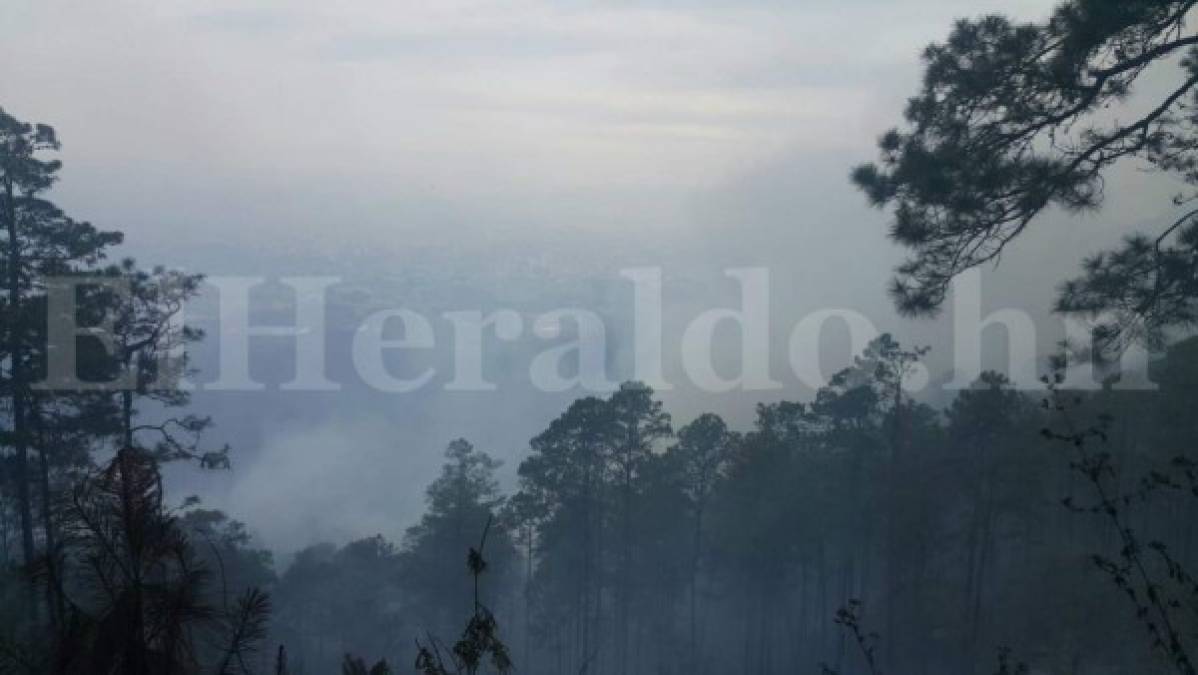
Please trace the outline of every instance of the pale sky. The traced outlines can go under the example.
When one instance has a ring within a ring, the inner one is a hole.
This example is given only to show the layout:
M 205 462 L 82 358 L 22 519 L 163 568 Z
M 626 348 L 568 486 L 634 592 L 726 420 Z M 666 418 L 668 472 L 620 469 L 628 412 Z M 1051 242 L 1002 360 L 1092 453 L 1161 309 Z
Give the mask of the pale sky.
M 597 228 L 644 224 L 615 203 L 621 195 L 643 205 L 648 221 L 683 220 L 679 205 L 695 193 L 719 188 L 764 165 L 799 151 L 814 158 L 844 153 L 846 164 L 872 156 L 872 138 L 897 120 L 897 111 L 918 80 L 918 49 L 943 34 L 965 6 L 958 2 L 807 1 L 793 2 L 323 2 L 76 2 L 9 0 L 0 11 L 0 97 L 15 114 L 55 125 L 64 139 L 68 166 L 62 189 L 94 218 L 112 216 L 135 234 L 149 207 L 185 211 L 210 198 L 229 208 L 268 194 L 304 203 L 333 199 L 386 214 L 388 205 L 448 202 L 483 211 L 527 213 L 535 202 L 562 200 L 579 208 L 556 227 Z M 992 0 L 967 7 L 971 14 L 997 9 L 1032 18 L 1047 12 L 1050 2 Z M 291 231 L 292 226 L 258 221 L 255 229 Z M 326 224 L 335 207 L 308 222 Z M 826 167 L 840 179 L 846 166 Z M 151 212 L 159 223 L 173 217 Z

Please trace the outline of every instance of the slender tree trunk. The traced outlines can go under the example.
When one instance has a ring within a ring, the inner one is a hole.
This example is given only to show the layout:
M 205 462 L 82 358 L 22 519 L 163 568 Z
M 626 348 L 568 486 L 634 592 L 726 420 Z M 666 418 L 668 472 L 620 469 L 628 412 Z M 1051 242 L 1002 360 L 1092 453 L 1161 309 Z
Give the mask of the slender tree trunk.
M 25 352 L 20 330 L 21 308 L 20 269 L 22 260 L 18 235 L 17 218 L 13 180 L 9 178 L 5 181 L 8 279 L 7 284 L 10 318 L 8 328 L 7 347 L 10 364 L 10 395 L 13 421 L 12 432 L 15 461 L 15 479 L 17 491 L 23 562 L 30 566 L 35 560 L 34 530 L 29 480 L 28 457 L 28 432 L 26 414 L 28 399 L 28 384 L 25 372 Z M 28 615 L 33 621 L 37 621 L 38 609 L 33 587 L 29 586 L 27 593 Z
M 617 647 L 617 675 L 626 675 L 627 671 L 629 646 L 630 603 L 632 579 L 632 522 L 631 511 L 632 507 L 633 475 L 631 464 L 631 452 L 629 454 L 624 471 L 621 499 L 621 536 L 619 598 L 617 617 L 618 642 Z
M 889 503 L 886 544 L 886 577 L 887 581 L 885 660 L 887 671 L 895 671 L 895 647 L 900 638 L 897 632 L 901 565 L 900 528 L 903 523 L 901 516 L 901 483 L 907 477 L 904 468 L 902 398 L 902 377 L 896 379 L 894 393 L 890 468 L 887 494 Z
M 752 640 L 753 614 L 752 610 L 754 585 L 751 581 L 752 575 L 752 570 L 744 570 L 743 580 L 746 586 L 742 595 L 743 601 L 743 653 L 741 662 L 747 674 L 752 660 Z
M 977 552 L 980 524 L 980 517 L 977 512 L 981 507 L 975 500 L 975 511 L 971 518 L 971 522 L 966 544 L 968 557 L 966 563 L 966 570 L 967 574 L 964 601 L 964 627 L 965 633 L 962 637 L 961 656 L 960 668 L 963 673 L 972 671 L 972 659 L 970 639 L 972 632 L 972 602 L 976 580 Z
M 590 671 L 597 666 L 590 661 L 592 654 L 592 629 L 598 615 L 598 594 L 594 592 L 593 567 L 596 561 L 596 556 L 602 554 L 601 521 L 599 527 L 595 527 L 597 517 L 595 477 L 596 467 L 593 458 L 588 458 L 588 465 L 584 471 L 581 504 L 582 535 L 581 560 L 582 571 L 578 588 L 578 597 L 576 639 L 576 646 L 572 671 Z
M 133 391 L 127 388 L 121 391 L 122 400 L 123 440 L 123 446 L 130 449 L 134 447 L 133 418 Z
M 52 500 L 50 486 L 50 473 L 49 450 L 52 445 L 45 436 L 41 421 L 40 411 L 33 411 L 32 419 L 38 433 L 39 442 L 40 478 L 39 482 L 41 502 L 42 524 L 44 532 L 47 571 L 49 577 L 46 589 L 48 611 L 52 630 L 56 631 L 61 625 L 61 620 L 65 611 L 63 604 L 61 580 L 58 575 L 56 534 L 53 522 Z
M 592 481 L 590 509 L 592 521 L 594 548 L 589 559 L 594 561 L 591 567 L 590 578 L 591 605 L 593 609 L 590 618 L 590 643 L 589 650 L 584 656 L 588 665 L 587 672 L 604 672 L 604 660 L 608 655 L 603 652 L 604 640 L 612 640 L 613 636 L 608 634 L 604 626 L 604 600 L 605 578 L 603 563 L 608 544 L 606 539 L 607 531 L 606 523 L 609 515 L 604 508 L 605 501 L 604 484 L 605 470 L 597 453 Z
M 993 512 L 992 498 L 987 487 L 985 496 L 983 517 L 981 528 L 977 566 L 977 577 L 974 583 L 969 638 L 970 650 L 970 667 L 972 671 L 977 661 L 977 646 L 981 632 L 982 616 L 982 603 L 984 595 L 985 583 L 991 548 Z
M 9 511 L 8 504 L 4 502 L 0 502 L 0 561 L 6 564 L 11 562 L 10 534 L 11 524 L 9 520 Z
M 825 543 L 822 537 L 819 541 L 818 554 L 819 609 L 817 619 L 819 630 L 820 651 L 821 659 L 826 658 L 828 652 L 827 625 L 828 621 L 824 619 L 829 616 L 828 597 L 828 584 Z
M 849 557 L 842 574 L 842 587 L 839 601 L 843 604 L 848 602 L 854 595 L 852 588 L 853 579 L 855 574 L 854 569 L 855 565 L 852 552 Z M 834 669 L 838 672 L 843 672 L 843 666 L 846 654 L 847 645 L 845 631 L 837 631 L 836 665 Z
M 921 491 L 917 497 L 918 502 L 918 522 L 921 529 L 919 536 L 916 555 L 915 568 L 912 579 L 915 590 L 910 596 L 912 600 L 912 606 L 908 611 L 908 616 L 919 617 L 919 626 L 924 635 L 929 634 L 929 622 L 924 611 L 925 604 L 924 589 L 928 587 L 925 583 L 925 577 L 928 565 L 929 550 L 929 541 L 931 537 L 928 532 L 929 515 L 928 500 L 926 495 Z M 917 658 L 918 662 L 917 675 L 926 675 L 931 650 L 921 648 L 917 640 L 913 647 L 918 654 Z
M 533 529 L 531 525 L 526 527 L 526 575 L 524 593 L 524 633 L 523 637 L 524 647 L 523 651 L 526 667 L 532 669 L 533 661 L 531 654 L 531 604 L 533 564 Z
M 797 624 L 795 632 L 796 642 L 794 656 L 793 670 L 797 672 L 801 670 L 801 666 L 806 660 L 806 653 L 809 649 L 809 641 L 807 615 L 807 607 L 810 603 L 808 597 L 808 565 L 804 562 L 799 565 L 798 596 L 796 604 Z
M 27 411 L 28 384 L 25 373 L 25 353 L 19 325 L 21 314 L 20 270 L 22 259 L 18 234 L 13 180 L 9 177 L 5 182 L 8 277 L 6 281 L 10 315 L 7 348 L 10 361 L 10 392 L 13 420 L 13 445 L 15 453 L 15 471 L 21 530 L 23 559 L 26 564 L 32 564 L 36 555 L 34 543 L 33 522 L 28 470 L 28 432 L 26 415 Z
M 758 674 L 765 675 L 769 671 L 770 663 L 770 637 L 769 628 L 771 624 L 767 617 L 767 604 L 766 595 L 768 590 L 763 582 L 759 587 L 756 604 L 757 622 L 757 642 Z
M 981 602 L 990 529 L 991 512 L 990 477 L 986 464 L 988 457 L 984 447 L 979 452 L 979 465 L 975 491 L 975 507 L 967 543 L 969 554 L 967 568 L 969 575 L 966 588 L 966 616 L 962 668 L 962 672 L 972 673 L 976 665 L 977 657 L 976 651 L 981 609 Z
M 289 671 L 287 665 L 287 657 L 284 645 L 280 644 L 277 650 L 274 669 L 275 675 L 289 675 Z
M 697 589 L 698 568 L 702 550 L 702 537 L 703 507 L 701 503 L 696 509 L 693 537 L 693 546 L 691 554 L 690 574 L 688 591 L 689 597 L 689 656 L 691 667 L 690 672 L 694 675 L 701 675 L 702 661 L 698 653 Z
M 130 473 L 132 469 L 133 460 L 131 448 L 123 448 L 119 453 L 121 464 L 120 468 L 121 496 L 127 551 L 129 560 L 128 619 L 125 638 L 124 672 L 130 675 L 148 675 L 149 671 L 146 649 L 143 603 L 143 585 L 141 559 L 141 543 L 132 536 L 141 525 L 135 522 L 136 511 L 130 485 Z M 130 399 L 132 394 L 126 392 Z

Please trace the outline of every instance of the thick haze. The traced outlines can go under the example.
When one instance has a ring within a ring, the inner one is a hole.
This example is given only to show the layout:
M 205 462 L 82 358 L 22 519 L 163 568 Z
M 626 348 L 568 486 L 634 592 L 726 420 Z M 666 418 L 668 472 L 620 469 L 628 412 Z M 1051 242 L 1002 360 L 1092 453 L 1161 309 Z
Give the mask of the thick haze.
M 742 425 L 756 400 L 807 396 L 785 365 L 785 337 L 798 318 L 819 308 L 852 308 L 903 339 L 946 351 L 951 321 L 913 322 L 896 317 L 883 290 L 891 268 L 903 255 L 885 240 L 885 215 L 869 209 L 846 180 L 851 165 L 874 158 L 874 138 L 899 121 L 904 99 L 918 87 L 920 49 L 947 34 L 955 16 L 998 11 L 1032 20 L 1050 11 L 1051 1 L 853 2 L 362 2 L 74 2 L 7 0 L 0 9 L 0 103 L 20 118 L 53 124 L 63 141 L 65 167 L 56 198 L 74 216 L 126 232 L 131 256 L 215 275 L 340 276 L 353 300 L 330 314 L 329 373 L 342 369 L 354 318 L 366 309 L 406 306 L 435 319 L 443 310 L 512 308 L 530 314 L 576 305 L 608 318 L 612 378 L 626 377 L 631 286 L 617 274 L 626 267 L 660 266 L 665 278 L 667 373 L 678 373 L 668 344 L 696 313 L 737 302 L 726 268 L 765 266 L 772 279 L 776 374 L 787 388 L 758 394 L 705 395 L 680 387 L 662 397 L 679 422 L 709 408 Z M 203 393 L 196 402 L 217 418 L 213 441 L 234 444 L 234 472 L 175 471 L 179 495 L 197 491 L 285 551 L 322 539 L 400 532 L 420 513 L 423 486 L 435 475 L 446 442 L 461 434 L 505 461 L 508 481 L 530 438 L 579 392 L 539 394 L 528 384 L 527 360 L 548 343 L 530 337 L 488 350 L 487 371 L 499 393 L 444 393 L 448 370 L 439 351 L 434 385 L 416 394 L 386 396 L 354 383 L 335 394 Z M 985 307 L 1015 306 L 1045 317 L 1054 284 L 1076 268 L 1076 251 L 1098 251 L 1131 226 L 1168 217 L 1170 186 L 1127 167 L 1107 184 L 1107 209 L 1084 217 L 1048 216 L 985 277 Z M 254 366 L 267 383 L 287 380 L 292 356 L 287 349 L 258 351 Z M 840 329 L 829 325 L 825 372 L 848 361 Z M 212 345 L 196 350 L 201 370 L 213 363 Z M 211 318 L 201 302 L 196 320 Z

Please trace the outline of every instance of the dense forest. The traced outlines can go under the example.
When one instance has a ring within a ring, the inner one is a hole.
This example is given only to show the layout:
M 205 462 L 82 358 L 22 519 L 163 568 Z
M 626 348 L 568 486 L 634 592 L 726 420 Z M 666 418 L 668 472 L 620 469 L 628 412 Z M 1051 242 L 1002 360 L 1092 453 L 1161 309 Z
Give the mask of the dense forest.
M 38 448 L 31 484 L 36 594 L 30 595 L 20 570 L 21 503 L 5 498 L 0 543 L 12 570 L 6 589 L 6 624 L 19 627 L 32 602 L 38 631 L 97 647 L 113 647 L 88 631 L 112 630 L 125 594 L 146 583 L 146 627 L 189 642 L 186 648 L 146 635 L 149 654 L 211 665 L 235 653 L 249 671 L 271 672 L 282 646 L 291 672 L 335 672 L 348 653 L 405 665 L 415 661 L 418 642 L 455 638 L 474 601 L 466 554 L 490 526 L 481 592 L 515 661 L 525 672 L 682 673 L 704 672 L 803 673 L 822 663 L 838 672 L 859 672 L 865 661 L 847 620 L 880 637 L 868 649 L 897 672 L 993 672 L 1000 649 L 1017 647 L 1019 657 L 1059 672 L 1150 672 L 1151 646 L 1121 586 L 1147 592 L 1142 580 L 1121 576 L 1122 527 L 1147 551 L 1165 541 L 1180 571 L 1195 555 L 1193 466 L 1177 463 L 1198 432 L 1189 413 L 1198 401 L 1198 341 L 1179 344 L 1154 366 L 1160 391 L 1062 394 L 1058 397 L 1015 391 L 1001 374 L 988 373 L 941 412 L 911 400 L 896 383 L 915 355 L 886 336 L 877 341 L 812 401 L 760 405 L 755 428 L 735 432 L 713 413 L 676 425 L 648 387 L 629 382 L 608 397 L 579 398 L 530 443 L 516 494 L 502 495 L 493 475 L 498 463 L 464 439 L 449 443 L 442 475 L 427 488 L 427 513 L 398 543 L 379 537 L 307 547 L 281 570 L 229 515 L 190 502 L 168 508 L 155 476 L 153 449 L 136 444 L 110 458 L 122 435 Z M 1044 435 L 1043 430 L 1094 419 L 1106 410 L 1118 411 L 1090 452 L 1105 459 L 1101 476 L 1084 463 L 1084 447 Z M 1151 583 L 1165 593 L 1188 598 L 1188 581 L 1152 560 Z M 7 643 L 9 667 L 46 663 L 36 641 Z M 139 537 L 126 539 L 125 480 L 136 490 Z M 1121 499 L 1118 528 L 1092 507 Z M 254 641 L 234 647 L 246 620 Z M 124 576 L 143 570 L 147 581 Z
M 752 674 L 1194 673 L 1198 634 L 1198 460 L 1198 338 L 1188 336 L 1198 316 L 1198 211 L 1189 211 L 1164 232 L 1130 235 L 1118 250 L 1095 254 L 1061 290 L 1057 311 L 1095 319 L 1094 345 L 1068 345 L 1043 360 L 1043 388 L 1019 389 L 1000 372 L 986 372 L 937 408 L 913 396 L 904 385 L 929 350 L 882 334 L 809 399 L 758 404 L 752 426 L 734 429 L 714 412 L 678 420 L 649 386 L 635 381 L 575 399 L 527 443 L 511 490 L 503 488 L 485 438 L 449 440 L 440 475 L 426 488 L 424 515 L 401 537 L 311 544 L 280 565 L 237 517 L 163 488 L 163 467 L 187 463 L 193 471 L 236 471 L 235 452 L 206 441 L 213 420 L 192 413 L 189 391 L 175 385 L 194 368 L 182 348 L 206 336 L 179 320 L 187 302 L 202 292 L 203 276 L 119 258 L 123 235 L 69 217 L 49 199 L 61 168 L 56 131 L 0 111 L 0 265 L 3 378 L 0 382 L 0 673 L 341 673 Z M 1105 170 L 1119 159 L 1136 158 L 1197 184 L 1198 38 L 1185 29 L 1194 2 L 1071 0 L 1039 24 L 1016 24 L 997 16 L 959 23 L 948 40 L 926 50 L 924 87 L 906 110 L 907 129 L 882 136 L 880 162 L 855 169 L 853 179 L 875 206 L 893 209 L 892 238 L 912 252 L 890 290 L 905 314 L 935 315 L 958 273 L 992 261 L 1045 209 L 1097 209 Z M 1097 359 L 1116 357 L 1132 343 L 1153 347 L 1152 388 L 1121 388 L 1118 371 L 1089 391 L 1067 388 L 1064 364 L 1080 350 Z M 1138 119 L 1114 123 L 1100 111 L 1123 101 L 1142 71 L 1179 55 L 1184 82 Z
M 812 673 L 821 662 L 840 672 L 862 672 L 855 636 L 833 620 L 858 599 L 857 619 L 879 636 L 875 658 L 891 672 L 994 672 L 1002 646 L 1052 672 L 1150 672 L 1151 653 L 1133 606 L 1091 560 L 1119 557 L 1119 534 L 1102 514 L 1076 513 L 1101 500 L 1072 444 L 1042 436 L 1058 411 L 1043 408 L 1045 397 L 1013 391 L 1001 375 L 990 373 L 941 412 L 912 402 L 895 388 L 894 375 L 910 354 L 886 339 L 877 342 L 812 402 L 762 405 L 754 429 L 734 432 L 712 413 L 675 427 L 650 390 L 632 382 L 606 398 L 579 398 L 530 443 L 530 455 L 520 466 L 521 490 L 500 496 L 491 475 L 495 463 L 464 440 L 449 445 L 444 473 L 428 490 L 428 514 L 398 543 L 370 538 L 338 548 L 322 544 L 303 551 L 275 583 L 277 641 L 295 646 L 293 660 L 325 673 L 342 652 L 386 655 L 399 664 L 410 660 L 411 635 L 450 634 L 471 605 L 464 565 L 455 565 L 492 515 L 502 527 L 492 545 L 486 590 L 517 663 L 527 672 L 674 673 Z M 1197 430 L 1174 422 L 1198 397 L 1198 343 L 1185 343 L 1160 362 L 1162 390 L 1148 394 L 1107 391 L 1065 404 L 1076 420 L 1110 408 L 1120 411 L 1098 453 L 1108 453 L 1112 475 L 1099 480 L 1108 494 L 1139 493 L 1139 479 L 1187 448 Z M 1179 470 L 1176 489 L 1129 510 L 1123 522 L 1145 541 L 1172 542 L 1180 565 L 1195 556 L 1193 487 Z

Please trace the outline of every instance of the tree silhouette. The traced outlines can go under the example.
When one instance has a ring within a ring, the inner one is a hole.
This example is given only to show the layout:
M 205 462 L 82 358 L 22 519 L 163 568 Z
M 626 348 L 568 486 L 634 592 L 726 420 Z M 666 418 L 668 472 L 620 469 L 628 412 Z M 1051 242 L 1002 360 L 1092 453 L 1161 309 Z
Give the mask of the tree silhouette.
M 202 338 L 200 331 L 179 321 L 185 303 L 197 294 L 202 276 L 156 267 L 148 271 L 138 269 L 133 260 L 124 260 L 120 265 L 109 268 L 105 274 L 125 284 L 124 293 L 110 292 L 104 297 L 113 319 L 113 331 L 116 345 L 115 368 L 125 384 L 118 394 L 121 416 L 121 446 L 142 447 L 142 437 L 150 438 L 152 451 L 160 461 L 183 460 L 197 461 L 203 468 L 229 468 L 228 447 L 213 451 L 203 451 L 200 446 L 202 434 L 212 424 L 210 419 L 189 414 L 172 416 L 160 421 L 147 422 L 139 419 L 138 400 L 152 402 L 168 410 L 183 408 L 190 402 L 190 391 L 182 386 L 182 380 L 189 372 L 188 358 L 183 347 Z
M 446 461 L 438 478 L 426 489 L 427 508 L 419 523 L 406 531 L 401 559 L 406 570 L 401 581 L 413 610 L 427 630 L 440 634 L 452 629 L 462 611 L 471 606 L 471 597 L 461 584 L 461 570 L 446 564 L 477 543 L 477 533 L 492 520 L 503 504 L 494 473 L 501 464 L 463 439 L 456 439 L 449 444 L 445 452 Z M 492 553 L 491 573 L 505 589 L 515 571 L 516 553 L 505 530 L 490 531 Z
M 8 664 L 14 672 L 167 674 L 200 672 L 208 667 L 201 641 L 210 634 L 220 646 L 215 671 L 223 674 L 249 672 L 245 660 L 264 639 L 271 601 L 261 590 L 250 588 L 234 604 L 212 603 L 213 571 L 201 562 L 177 516 L 164 506 L 162 485 L 156 461 L 145 453 L 128 447 L 76 485 L 61 508 L 62 537 L 58 565 L 63 577 L 43 581 L 62 583 L 66 578 L 64 600 L 68 612 L 47 654 Z
M 906 107 L 906 129 L 888 131 L 880 140 L 881 161 L 855 168 L 852 178 L 874 205 L 894 208 L 890 236 L 914 253 L 899 269 L 890 290 L 901 310 L 914 314 L 933 313 L 941 306 L 951 279 L 964 270 L 995 260 L 1050 205 L 1076 211 L 1096 208 L 1101 203 L 1103 173 L 1118 161 L 1133 158 L 1177 175 L 1193 187 L 1198 181 L 1193 105 L 1198 76 L 1198 39 L 1185 23 L 1195 3 L 1190 0 L 1117 2 L 1070 0 L 1059 5 L 1048 21 L 1019 24 L 999 15 L 958 22 L 948 39 L 925 49 L 923 86 Z M 1082 277 L 1064 286 L 1058 306 L 1065 311 L 1118 312 L 1105 331 L 1108 340 L 1194 321 L 1195 217 L 1193 210 L 1160 234 L 1133 236 L 1122 250 L 1098 255 L 1086 263 Z M 1180 69 L 1170 90 L 1146 109 L 1112 117 L 1104 111 L 1124 104 L 1138 81 L 1155 66 Z
M 498 637 L 498 623 L 490 609 L 482 603 L 480 591 L 481 577 L 489 566 L 483 555 L 492 523 L 489 518 L 484 527 L 478 548 L 470 547 L 467 556 L 467 567 L 473 579 L 473 610 L 460 638 L 450 650 L 449 657 L 453 665 L 451 670 L 447 663 L 436 638 L 430 636 L 427 645 L 417 641 L 418 652 L 415 663 L 416 669 L 424 675 L 449 675 L 454 674 L 475 675 L 487 660 L 499 674 L 507 674 L 513 666 L 507 647 Z
M 46 125 L 24 123 L 0 108 L 0 216 L 6 240 L 1 265 L 6 294 L 0 317 L 7 373 L 4 392 L 10 406 L 12 424 L 3 440 L 14 449 L 14 481 L 17 492 L 23 558 L 27 564 L 36 558 L 28 454 L 33 441 L 34 407 L 32 388 L 47 353 L 44 340 L 45 312 L 45 277 L 73 275 L 103 259 L 106 248 L 122 241 L 119 233 L 100 232 L 88 224 L 74 221 L 40 196 L 54 184 L 61 162 L 44 157 L 60 148 L 54 129 Z
M 729 431 L 723 420 L 716 415 L 707 413 L 679 429 L 676 443 L 668 450 L 667 458 L 677 470 L 685 493 L 689 501 L 693 520 L 692 546 L 690 554 L 688 588 L 689 618 L 689 653 L 692 659 L 690 666 L 692 672 L 700 672 L 698 612 L 698 586 L 699 567 L 704 553 L 704 516 L 712 494 L 734 452 L 738 440 L 736 434 Z

